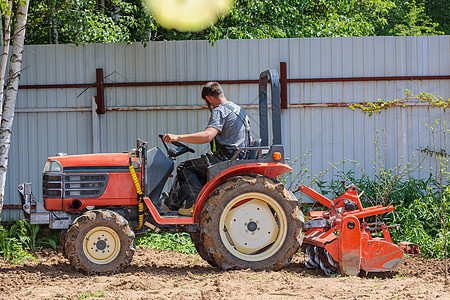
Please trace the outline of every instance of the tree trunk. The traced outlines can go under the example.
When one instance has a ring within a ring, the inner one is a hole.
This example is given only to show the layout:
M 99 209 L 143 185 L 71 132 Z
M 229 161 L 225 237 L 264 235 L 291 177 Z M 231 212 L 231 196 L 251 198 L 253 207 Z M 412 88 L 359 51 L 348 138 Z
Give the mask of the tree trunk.
M 3 24 L 0 20 L 0 44 L 1 42 L 0 46 L 2 46 L 3 48 L 4 40 L 3 25 Z
M 53 0 L 52 2 L 52 8 L 51 21 L 52 33 L 54 37 L 54 44 L 58 44 L 59 42 L 58 29 L 57 25 L 57 20 L 55 16 L 56 10 L 57 12 L 56 4 Z
M 22 58 L 24 43 L 27 18 L 28 12 L 29 0 L 22 0 L 17 2 L 16 23 L 14 27 L 14 32 L 10 62 L 10 67 L 6 90 L 3 105 L 3 112 L 1 117 L 0 132 L 0 217 L 3 208 L 5 187 L 9 148 L 10 148 L 12 128 L 14 116 L 14 112 L 22 64 Z
M 5 13 L 5 24 L 4 26 L 5 30 L 3 44 L 3 51 L 1 59 L 0 72 L 0 119 L 1 119 L 3 108 L 3 99 L 5 79 L 7 63 L 8 58 L 9 54 L 10 42 L 11 18 L 11 14 Z M 13 7 L 13 1 L 11 0 L 8 3 L 12 13 Z

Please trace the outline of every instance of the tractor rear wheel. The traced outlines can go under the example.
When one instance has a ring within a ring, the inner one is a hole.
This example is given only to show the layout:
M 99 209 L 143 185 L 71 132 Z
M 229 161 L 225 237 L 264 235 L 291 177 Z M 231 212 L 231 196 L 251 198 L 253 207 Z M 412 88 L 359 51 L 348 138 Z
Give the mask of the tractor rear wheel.
M 94 274 L 110 274 L 119 272 L 130 265 L 135 251 L 135 236 L 126 219 L 117 213 L 109 210 L 94 210 L 88 212 L 77 218 L 67 232 L 67 239 L 65 245 L 65 251 L 72 266 L 81 271 L 89 275 Z
M 227 181 L 215 190 L 208 199 L 200 215 L 200 225 L 201 231 L 200 238 L 204 249 L 208 249 L 207 254 L 212 264 L 225 270 L 230 269 L 278 270 L 289 264 L 301 245 L 302 238 L 303 216 L 300 211 L 298 202 L 288 190 L 282 184 L 262 175 L 254 176 L 238 176 Z
M 206 250 L 200 239 L 200 232 L 192 232 L 190 233 L 191 239 L 199 255 L 212 266 L 217 267 L 209 258 Z

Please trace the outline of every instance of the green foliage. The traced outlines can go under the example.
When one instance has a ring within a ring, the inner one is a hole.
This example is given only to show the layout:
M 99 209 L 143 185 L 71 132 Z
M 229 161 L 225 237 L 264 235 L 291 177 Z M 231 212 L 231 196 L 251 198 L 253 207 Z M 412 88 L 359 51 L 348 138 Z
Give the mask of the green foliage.
M 399 228 L 391 229 L 391 233 L 395 241 L 409 241 L 420 245 L 422 254 L 426 257 L 442 258 L 444 255 L 444 241 L 443 237 L 444 233 L 442 224 L 437 220 L 440 213 L 440 202 L 438 196 L 429 195 L 424 198 L 418 198 L 409 203 L 404 202 L 403 204 L 395 206 L 395 211 L 385 216 L 384 221 L 402 225 Z M 447 220 L 447 227 L 450 225 Z
M 385 22 L 379 17 L 379 13 L 386 10 L 393 4 L 389 1 L 370 1 L 366 2 L 356 1 L 288 1 L 284 0 L 266 1 L 238 0 L 230 15 L 221 19 L 211 27 L 209 36 L 210 40 L 225 39 L 249 39 L 299 37 L 358 36 L 366 36 L 374 34 L 374 27 L 373 22 Z
M 445 100 L 441 96 L 437 96 L 437 97 L 430 93 L 425 93 L 425 92 L 414 95 L 411 91 L 405 90 L 406 98 L 390 100 L 380 99 L 376 102 L 359 103 L 353 104 L 349 107 L 353 110 L 357 109 L 366 114 L 370 117 L 372 117 L 374 113 L 378 114 L 395 106 L 405 107 L 407 102 L 414 101 L 420 101 L 425 103 L 432 107 L 441 107 L 445 111 L 450 105 L 450 98 Z
M 9 5 L 9 1 L 7 0 L 0 0 L 0 8 L 2 15 L 6 15 L 6 14 L 10 16 L 14 13 L 12 13 L 12 9 Z
M 56 231 L 52 231 L 48 229 L 43 229 L 38 225 L 31 225 L 28 220 L 22 219 L 14 222 L 5 226 L 0 225 L 0 255 L 4 261 L 16 264 L 24 263 L 27 260 L 36 260 L 28 251 L 34 252 L 39 250 L 42 247 L 49 247 L 55 250 L 58 245 L 58 234 Z
M 419 2 L 426 4 L 425 5 L 425 11 L 428 16 L 435 22 L 439 24 L 436 29 L 446 34 L 450 34 L 450 0 L 423 0 Z
M 158 24 L 152 16 L 147 14 L 141 0 L 104 0 L 105 6 L 99 5 L 104 1 L 95 0 L 76 0 L 72 1 L 58 0 L 38 0 L 30 2 L 29 27 L 26 44 L 68 43 L 84 44 L 88 43 L 139 42 L 170 40 L 209 40 L 212 44 L 219 39 L 250 39 L 352 36 L 450 34 L 448 11 L 448 7 L 423 1 L 404 2 L 399 0 L 372 0 L 362 1 L 352 0 L 342 1 L 334 0 L 324 1 L 302 0 L 236 0 L 229 15 L 220 17 L 216 23 L 200 32 L 182 32 L 164 28 Z
M 432 19 L 431 14 L 430 14 L 432 10 L 426 8 L 426 4 L 425 1 L 404 1 L 394 0 L 395 5 L 386 15 L 386 25 L 377 27 L 376 31 L 378 35 L 410 36 L 429 35 L 435 35 L 445 33 L 439 29 L 441 29 L 439 22 L 443 22 L 440 24 L 445 24 L 446 20 L 435 15 Z M 448 30 L 445 34 L 449 34 Z
M 189 234 L 187 233 L 158 233 L 149 232 L 143 237 L 138 237 L 136 240 L 136 245 L 157 250 L 166 250 L 177 251 L 181 253 L 188 254 L 195 254 L 197 253 Z
M 33 256 L 26 251 L 30 249 L 30 245 L 32 242 L 32 240 L 28 234 L 28 223 L 24 220 L 18 220 L 9 227 L 4 227 L 0 224 L 0 255 L 4 261 L 16 264 L 20 264 L 27 260 L 36 260 Z
M 59 242 L 59 237 L 56 231 L 52 230 L 49 232 L 47 232 L 41 237 L 37 240 L 37 245 L 39 245 L 39 247 L 46 248 L 50 248 L 54 250 L 57 248 L 60 243 Z M 34 250 L 37 251 L 38 249 Z
M 76 0 L 72 1 L 58 0 L 41 0 L 32 2 L 29 11 L 27 35 L 26 44 L 69 43 L 83 44 L 92 43 L 127 43 L 135 41 L 144 41 L 148 40 L 149 30 L 155 27 L 156 23 L 153 18 L 145 14 L 141 2 L 134 0 L 125 1 L 117 0 L 105 0 L 105 6 L 103 7 L 98 3 L 101 1 L 89 0 Z

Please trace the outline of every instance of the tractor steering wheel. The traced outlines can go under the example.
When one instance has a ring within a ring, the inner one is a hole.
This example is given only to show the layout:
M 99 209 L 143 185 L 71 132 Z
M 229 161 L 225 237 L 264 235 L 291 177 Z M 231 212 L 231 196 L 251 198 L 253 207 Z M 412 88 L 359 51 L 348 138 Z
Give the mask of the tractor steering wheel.
M 187 152 L 195 153 L 195 150 L 189 147 L 185 144 L 180 142 L 172 142 L 171 144 L 177 147 L 178 148 L 174 149 L 168 146 L 166 142 L 163 139 L 163 135 L 161 134 L 160 133 L 159 137 L 163 143 L 163 144 L 167 151 L 169 159 L 170 158 L 174 158 Z

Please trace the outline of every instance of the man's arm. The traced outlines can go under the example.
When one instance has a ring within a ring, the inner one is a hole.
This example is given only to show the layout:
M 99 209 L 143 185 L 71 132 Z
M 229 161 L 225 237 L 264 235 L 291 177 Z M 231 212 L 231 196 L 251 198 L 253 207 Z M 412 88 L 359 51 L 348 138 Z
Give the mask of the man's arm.
M 199 132 L 188 134 L 177 135 L 175 134 L 170 134 L 168 133 L 164 135 L 163 139 L 164 141 L 169 143 L 178 141 L 183 142 L 195 144 L 202 144 L 209 143 L 219 132 L 219 130 L 215 128 L 211 127 L 207 127 L 206 130 Z

